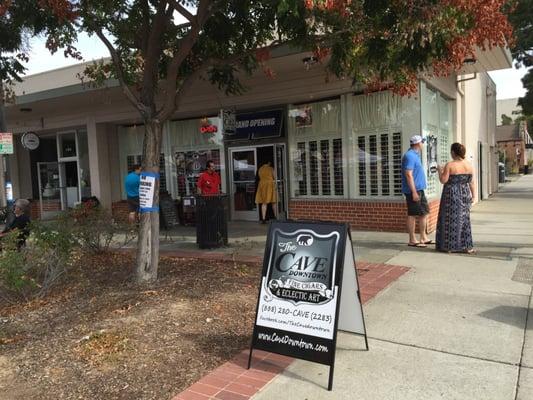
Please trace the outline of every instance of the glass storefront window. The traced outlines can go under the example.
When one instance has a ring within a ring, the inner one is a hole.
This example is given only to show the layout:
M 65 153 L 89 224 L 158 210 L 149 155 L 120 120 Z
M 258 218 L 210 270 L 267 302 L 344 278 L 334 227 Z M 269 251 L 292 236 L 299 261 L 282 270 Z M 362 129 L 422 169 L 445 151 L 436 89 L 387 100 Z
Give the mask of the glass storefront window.
M 124 180 L 127 174 L 132 171 L 132 167 L 137 164 L 142 165 L 142 152 L 145 129 L 143 125 L 135 125 L 131 126 L 122 126 L 118 128 L 119 138 L 121 179 L 121 188 L 124 199 L 126 196 L 124 189 Z M 168 191 L 167 168 L 165 155 L 166 151 L 162 148 L 159 165 L 160 169 L 160 192 Z
M 450 147 L 454 124 L 452 111 L 453 101 L 446 98 L 438 91 L 427 86 L 426 82 L 421 82 L 421 110 L 422 132 L 427 141 L 426 144 L 426 151 L 423 155 L 424 164 L 427 169 L 427 194 L 433 196 L 437 196 L 441 187 L 438 178 L 438 174 L 436 170 L 436 165 L 447 163 L 450 159 Z
M 224 190 L 225 184 L 223 153 L 223 138 L 218 118 L 204 118 L 179 121 L 171 121 L 165 125 L 163 129 L 160 160 L 160 190 L 168 192 L 174 198 L 191 195 L 196 193 L 195 185 L 197 176 L 205 169 L 205 161 L 213 159 L 222 178 L 222 190 Z M 133 165 L 142 163 L 142 152 L 145 129 L 143 125 L 119 126 L 119 139 L 122 191 L 125 198 L 123 186 L 124 178 Z
M 215 167 L 218 173 L 220 173 L 220 157 L 221 151 L 217 149 L 212 150 L 184 151 L 178 151 L 174 154 L 175 158 L 177 181 L 177 192 L 180 197 L 193 195 L 197 193 L 197 189 L 196 185 L 199 175 L 205 170 L 207 161 L 211 160 L 215 163 Z
M 339 100 L 330 100 L 315 103 L 290 107 L 289 112 L 290 161 L 292 196 L 297 197 L 344 197 L 344 164 L 341 125 L 341 109 Z
M 356 162 L 356 177 L 357 181 L 355 193 L 357 197 L 397 196 L 401 195 L 401 168 L 402 146 L 402 123 L 404 118 L 413 118 L 410 114 L 413 110 L 405 110 L 402 104 L 402 99 L 388 91 L 364 95 L 353 96 L 352 103 L 353 130 Z
M 77 157 L 76 142 L 76 132 L 70 132 L 68 133 L 62 133 L 58 134 L 59 148 L 59 157 L 64 158 Z
M 171 121 L 168 125 L 168 142 L 172 156 L 171 165 L 173 188 L 172 197 L 182 197 L 197 194 L 196 183 L 200 173 L 204 171 L 208 160 L 212 160 L 217 171 L 222 177 L 222 191 L 225 192 L 225 167 L 223 157 L 224 152 L 221 122 L 217 117 L 175 121 Z

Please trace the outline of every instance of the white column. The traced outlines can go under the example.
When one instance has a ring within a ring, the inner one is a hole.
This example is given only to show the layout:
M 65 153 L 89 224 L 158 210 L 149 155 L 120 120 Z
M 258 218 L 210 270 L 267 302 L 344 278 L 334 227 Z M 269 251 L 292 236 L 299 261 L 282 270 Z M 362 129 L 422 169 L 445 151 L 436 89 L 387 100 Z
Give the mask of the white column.
M 14 198 L 24 198 L 29 199 L 33 198 L 30 151 L 24 148 L 23 147 L 20 142 L 20 136 L 17 135 L 15 141 L 15 154 L 13 159 L 14 163 L 12 165 L 12 176 L 11 176 L 13 187 L 13 192 Z M 38 200 L 38 197 L 33 200 Z
M 345 152 L 345 158 L 344 171 L 348 171 L 344 175 L 344 197 L 352 199 L 357 197 L 358 178 L 356 173 L 357 171 L 357 163 L 355 147 L 355 141 L 353 131 L 353 95 L 350 93 L 341 96 L 341 112 L 343 149 Z
M 111 201 L 114 202 L 122 200 L 122 190 L 121 171 L 120 164 L 121 160 L 119 150 L 119 144 L 117 127 L 114 125 L 108 125 L 107 128 L 108 160 L 109 164 L 109 177 L 111 188 Z
M 111 209 L 112 196 L 111 195 L 111 180 L 109 164 L 109 158 L 107 134 L 107 126 L 104 124 L 97 124 L 93 118 L 87 119 L 87 131 L 89 155 L 89 164 L 91 184 L 91 194 L 99 199 L 104 208 Z

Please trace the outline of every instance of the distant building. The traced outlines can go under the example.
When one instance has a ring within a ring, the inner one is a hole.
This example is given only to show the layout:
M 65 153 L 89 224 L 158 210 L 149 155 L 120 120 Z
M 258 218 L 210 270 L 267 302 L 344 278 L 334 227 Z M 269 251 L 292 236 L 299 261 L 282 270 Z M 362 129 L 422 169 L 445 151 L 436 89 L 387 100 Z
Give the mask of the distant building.
M 502 119 L 502 115 L 509 117 L 514 121 L 520 114 L 521 116 L 522 108 L 518 104 L 519 98 L 513 98 L 507 99 L 497 100 L 496 105 L 496 122 L 497 126 L 505 125 Z
M 515 173 L 524 172 L 524 167 L 528 165 L 529 161 L 532 159 L 531 148 L 533 145 L 533 141 L 527 129 L 527 123 L 523 121 L 518 124 L 504 125 L 496 127 L 496 138 L 498 145 L 499 151 L 504 154 L 504 160 L 506 167 L 506 171 L 509 173 Z

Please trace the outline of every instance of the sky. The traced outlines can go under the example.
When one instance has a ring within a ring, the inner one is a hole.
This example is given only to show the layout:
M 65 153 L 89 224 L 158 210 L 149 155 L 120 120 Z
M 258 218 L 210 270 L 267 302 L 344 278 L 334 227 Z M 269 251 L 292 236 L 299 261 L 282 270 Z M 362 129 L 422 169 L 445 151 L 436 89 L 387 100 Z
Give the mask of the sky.
M 75 64 L 81 61 L 65 58 L 61 50 L 52 56 L 45 47 L 43 38 L 34 38 L 31 42 L 31 52 L 30 61 L 27 65 L 27 75 L 34 74 Z M 525 90 L 522 85 L 521 78 L 527 73 L 525 68 L 518 69 L 514 68 L 504 70 L 489 72 L 490 76 L 495 82 L 497 86 L 497 99 L 504 99 L 521 97 L 525 94 Z M 81 34 L 79 38 L 77 48 L 81 51 L 84 61 L 88 61 L 110 56 L 105 47 L 96 36 L 89 37 L 87 34 Z

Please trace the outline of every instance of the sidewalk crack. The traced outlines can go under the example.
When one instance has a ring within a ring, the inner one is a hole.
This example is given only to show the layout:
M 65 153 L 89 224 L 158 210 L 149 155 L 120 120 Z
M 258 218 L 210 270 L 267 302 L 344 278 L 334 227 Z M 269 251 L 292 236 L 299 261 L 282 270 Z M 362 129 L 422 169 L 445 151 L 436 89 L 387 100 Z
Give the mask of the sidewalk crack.
M 526 367 L 522 365 L 524 354 L 526 342 L 527 332 L 528 323 L 530 315 L 530 309 L 532 302 L 533 286 L 531 286 L 527 311 L 526 316 L 523 338 L 521 354 L 518 369 L 517 379 L 515 387 L 515 394 L 514 399 L 517 400 L 519 392 L 520 385 L 521 369 Z
M 514 366 L 518 367 L 521 363 L 515 363 L 504 361 L 496 360 L 488 358 L 464 354 L 443 350 L 435 349 L 430 347 L 422 346 L 414 344 L 403 343 L 391 340 L 368 336 L 368 339 L 370 339 L 381 342 L 393 344 L 406 347 L 429 351 L 443 354 L 450 355 L 481 361 L 489 362 L 498 364 L 503 365 Z

